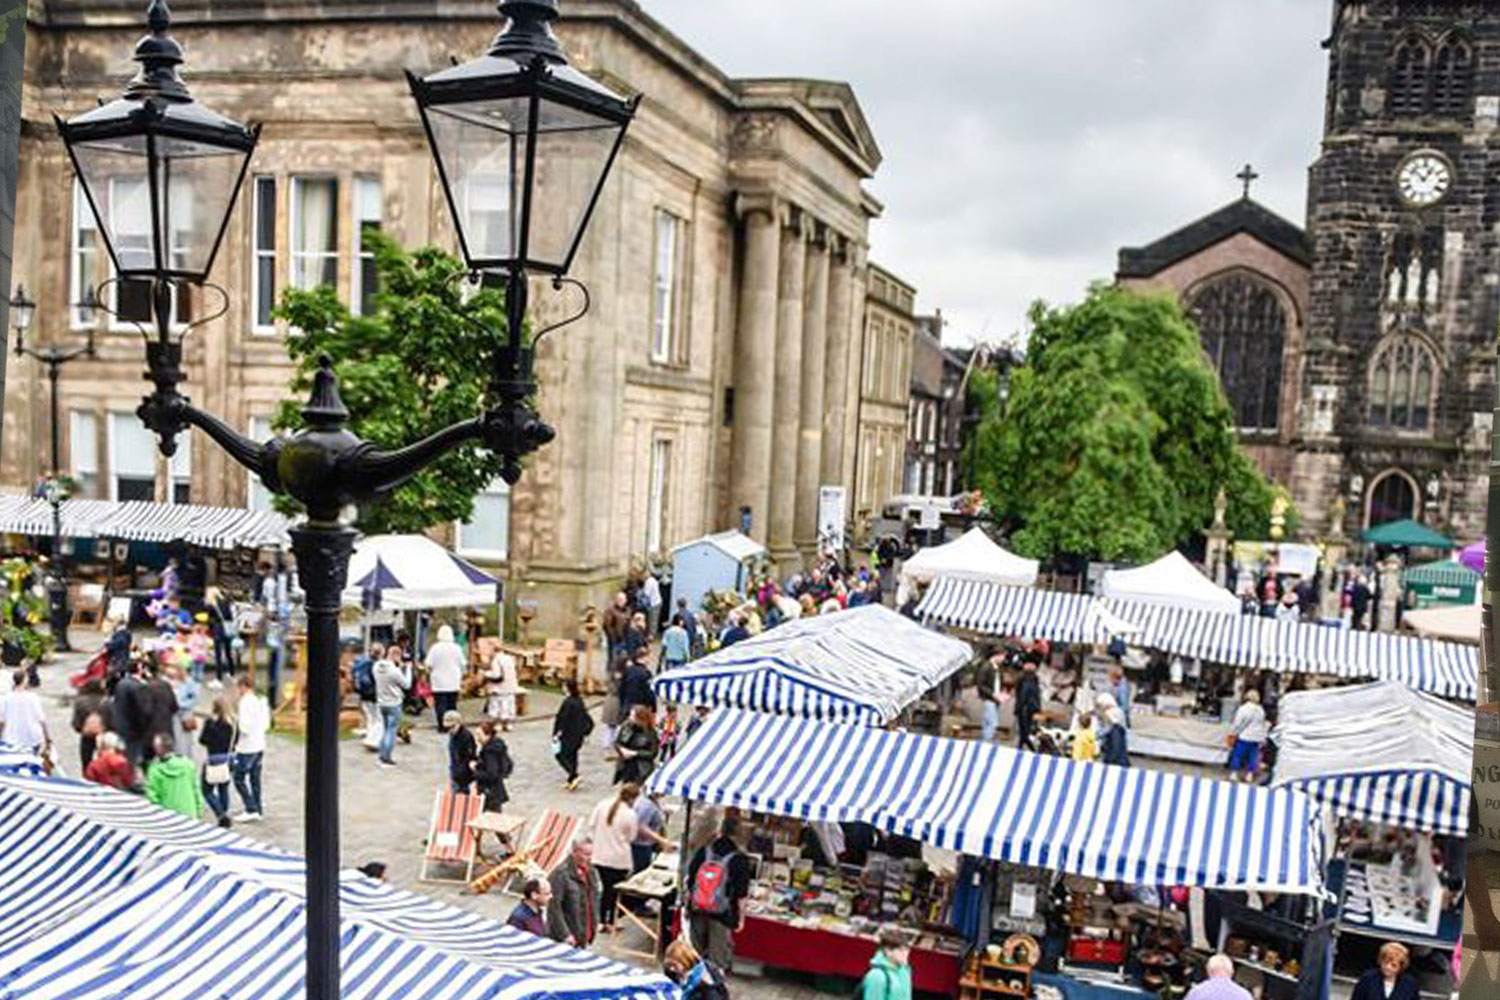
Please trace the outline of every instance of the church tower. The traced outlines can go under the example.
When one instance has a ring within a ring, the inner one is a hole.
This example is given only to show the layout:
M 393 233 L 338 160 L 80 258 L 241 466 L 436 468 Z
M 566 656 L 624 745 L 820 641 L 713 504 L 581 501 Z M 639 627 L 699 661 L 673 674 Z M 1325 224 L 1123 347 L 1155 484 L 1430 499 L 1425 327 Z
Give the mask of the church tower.
M 1322 154 L 1312 170 L 1308 214 L 1313 270 L 1291 486 L 1308 534 L 1325 537 L 1335 524 L 1351 537 L 1376 524 L 1409 517 L 1466 542 L 1483 535 L 1487 500 L 1489 446 L 1500 310 L 1500 5 L 1486 0 L 1335 0 Z

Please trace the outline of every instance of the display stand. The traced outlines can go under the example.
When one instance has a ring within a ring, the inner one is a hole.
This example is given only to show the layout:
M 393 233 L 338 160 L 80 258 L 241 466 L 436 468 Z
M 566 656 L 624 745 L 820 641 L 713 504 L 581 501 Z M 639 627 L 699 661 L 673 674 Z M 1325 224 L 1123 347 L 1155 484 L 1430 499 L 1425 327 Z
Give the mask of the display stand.
M 984 956 L 973 956 L 967 965 L 959 987 L 958 1000 L 987 1000 L 991 998 L 1028 998 L 1031 994 L 1031 977 L 1033 969 L 1031 965 L 1014 965 Z
M 1218 900 L 1222 919 L 1219 950 L 1229 954 L 1238 967 L 1256 970 L 1265 977 L 1264 1000 L 1326 1000 L 1325 964 L 1330 958 L 1335 921 L 1329 918 L 1307 925 L 1256 909 L 1220 894 Z M 1268 956 L 1259 951 L 1241 953 L 1234 941 L 1250 939 L 1275 941 L 1280 945 L 1279 957 L 1284 959 L 1291 955 L 1297 963 L 1295 972 L 1284 964 L 1280 968 L 1267 960 Z
M 658 855 L 650 866 L 617 885 L 616 923 L 628 922 L 643 932 L 653 945 L 650 952 L 620 947 L 625 954 L 653 961 L 660 961 L 671 938 L 670 914 L 676 898 L 677 869 L 679 860 L 677 855 Z M 631 900 L 654 908 L 655 924 L 645 922 L 639 913 L 628 905 Z

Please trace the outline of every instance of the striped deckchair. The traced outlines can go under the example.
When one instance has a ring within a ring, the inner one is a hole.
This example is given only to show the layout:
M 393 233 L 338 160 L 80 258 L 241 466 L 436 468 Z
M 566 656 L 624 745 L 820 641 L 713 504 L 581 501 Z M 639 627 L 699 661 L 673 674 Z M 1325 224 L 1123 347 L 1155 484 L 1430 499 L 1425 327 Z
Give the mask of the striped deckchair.
M 420 877 L 423 881 L 464 882 L 463 878 L 445 878 L 428 876 L 428 867 L 434 863 L 442 865 L 467 866 L 471 863 L 477 846 L 474 833 L 469 826 L 480 814 L 483 806 L 483 796 L 455 793 L 446 785 L 437 790 L 434 803 Z
M 546 809 L 542 813 L 522 848 L 493 866 L 469 883 L 469 890 L 476 894 L 483 894 L 506 878 L 546 875 L 562 861 L 569 851 L 580 821 L 577 817 Z

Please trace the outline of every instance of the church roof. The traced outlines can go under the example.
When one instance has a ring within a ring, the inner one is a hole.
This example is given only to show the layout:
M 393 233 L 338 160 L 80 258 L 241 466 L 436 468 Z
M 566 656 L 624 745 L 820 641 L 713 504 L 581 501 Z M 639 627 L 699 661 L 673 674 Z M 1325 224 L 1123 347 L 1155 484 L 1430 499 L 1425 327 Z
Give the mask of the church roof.
M 1144 247 L 1122 248 L 1119 253 L 1118 278 L 1147 278 L 1230 237 L 1244 232 L 1300 264 L 1310 267 L 1312 263 L 1312 246 L 1305 230 L 1245 196 Z

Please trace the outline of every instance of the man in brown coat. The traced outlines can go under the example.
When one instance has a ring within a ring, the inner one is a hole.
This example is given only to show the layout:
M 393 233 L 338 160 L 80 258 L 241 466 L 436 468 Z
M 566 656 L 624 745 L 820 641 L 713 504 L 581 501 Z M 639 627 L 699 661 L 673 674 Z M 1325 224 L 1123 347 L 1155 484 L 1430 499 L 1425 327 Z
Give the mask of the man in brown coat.
M 622 591 L 616 594 L 613 603 L 606 611 L 603 618 L 603 627 L 607 640 L 609 661 L 607 667 L 612 669 L 620 652 L 620 646 L 631 621 L 632 611 L 626 594 Z

